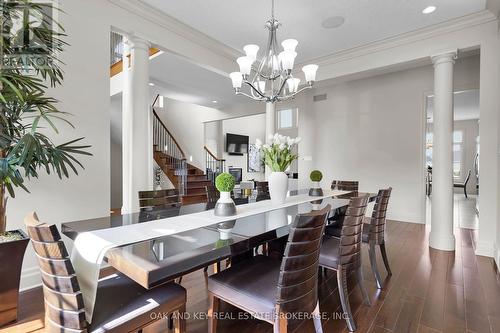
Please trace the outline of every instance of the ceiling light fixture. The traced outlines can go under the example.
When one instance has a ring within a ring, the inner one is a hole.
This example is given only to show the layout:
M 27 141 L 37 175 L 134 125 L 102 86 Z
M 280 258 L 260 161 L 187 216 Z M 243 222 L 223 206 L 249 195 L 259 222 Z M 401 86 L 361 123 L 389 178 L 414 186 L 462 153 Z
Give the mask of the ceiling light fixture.
M 252 44 L 247 45 L 243 48 L 246 55 L 237 59 L 240 71 L 231 73 L 230 76 L 234 90 L 236 95 L 242 95 L 250 98 L 254 100 L 274 103 L 292 98 L 299 93 L 312 87 L 316 79 L 316 74 L 318 66 L 313 64 L 307 65 L 301 68 L 305 75 L 307 85 L 298 90 L 300 79 L 293 77 L 292 73 L 296 56 L 297 56 L 296 49 L 298 41 L 294 39 L 286 39 L 281 44 L 283 51 L 278 53 L 277 28 L 281 25 L 274 17 L 274 0 L 272 0 L 271 18 L 266 24 L 269 34 L 267 46 L 264 57 L 260 61 L 258 67 L 253 67 L 258 55 L 259 46 Z M 243 82 L 250 87 L 250 94 L 241 91 Z
M 321 24 L 323 28 L 328 29 L 334 29 L 339 27 L 343 25 L 345 21 L 345 18 L 341 16 L 333 16 L 325 19 Z
M 155 84 L 151 82 L 149 82 L 149 86 L 155 86 Z
M 425 8 L 422 11 L 423 14 L 430 14 L 434 12 L 435 10 L 436 12 L 437 7 L 435 6 L 429 6 Z
M 217 104 L 219 102 L 216 100 L 212 100 L 212 103 Z

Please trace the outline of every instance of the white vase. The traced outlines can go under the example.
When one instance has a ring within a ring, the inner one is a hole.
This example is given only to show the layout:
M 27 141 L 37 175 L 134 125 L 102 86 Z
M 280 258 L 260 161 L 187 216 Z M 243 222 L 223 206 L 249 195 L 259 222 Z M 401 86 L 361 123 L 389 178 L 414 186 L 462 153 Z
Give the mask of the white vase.
M 282 204 L 285 202 L 288 190 L 288 176 L 283 172 L 272 172 L 269 176 L 268 183 L 269 181 L 269 191 L 272 204 Z
M 236 209 L 235 204 L 233 200 L 230 195 L 230 192 L 220 192 L 220 197 L 216 203 L 216 204 L 214 208 L 214 215 L 219 216 L 229 216 L 236 215 Z

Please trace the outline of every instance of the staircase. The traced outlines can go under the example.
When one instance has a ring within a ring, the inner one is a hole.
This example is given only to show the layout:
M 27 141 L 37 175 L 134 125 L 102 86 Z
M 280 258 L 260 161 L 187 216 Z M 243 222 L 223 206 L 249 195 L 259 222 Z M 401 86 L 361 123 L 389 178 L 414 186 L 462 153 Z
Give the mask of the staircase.
M 189 204 L 206 202 L 207 200 L 205 187 L 211 185 L 214 178 L 215 171 L 212 171 L 212 166 L 215 165 L 212 161 L 216 157 L 210 158 L 210 168 L 207 162 L 207 173 L 191 164 L 187 163 L 185 155 L 183 151 L 175 139 L 161 120 L 154 109 L 158 96 L 153 103 L 153 145 L 154 159 L 179 192 L 181 197 L 182 204 Z

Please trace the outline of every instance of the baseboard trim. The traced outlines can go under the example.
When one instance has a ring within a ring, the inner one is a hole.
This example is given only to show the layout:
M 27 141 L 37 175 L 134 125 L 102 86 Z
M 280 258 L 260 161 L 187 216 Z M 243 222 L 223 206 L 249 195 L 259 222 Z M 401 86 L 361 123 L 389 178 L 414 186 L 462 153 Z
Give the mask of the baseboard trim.
M 497 270 L 499 269 L 500 265 L 500 249 L 498 244 L 496 243 L 495 242 L 494 248 L 495 252 L 494 261 L 496 265 Z
M 21 282 L 20 291 L 24 291 L 27 290 L 41 286 L 41 278 L 39 268 L 38 266 L 34 266 L 26 269 L 21 272 Z
M 475 252 L 476 256 L 477 255 L 488 257 L 492 257 L 492 258 L 496 257 L 497 250 L 496 252 L 495 248 L 495 244 L 491 242 L 483 241 L 478 241 L 476 245 Z

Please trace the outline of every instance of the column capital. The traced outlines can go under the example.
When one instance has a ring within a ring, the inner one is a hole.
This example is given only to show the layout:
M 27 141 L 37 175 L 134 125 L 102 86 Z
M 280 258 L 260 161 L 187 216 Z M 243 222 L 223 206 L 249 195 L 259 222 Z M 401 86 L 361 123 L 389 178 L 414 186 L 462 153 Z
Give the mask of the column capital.
M 150 47 L 151 47 L 151 43 L 147 40 L 134 34 L 127 34 L 124 42 L 129 46 L 130 50 L 137 48 L 138 48 L 149 51 Z
M 459 50 L 455 49 L 454 50 L 450 50 L 432 55 L 431 56 L 431 60 L 434 65 L 435 66 L 443 63 L 447 63 L 450 62 L 454 64 L 458 56 L 458 51 Z

